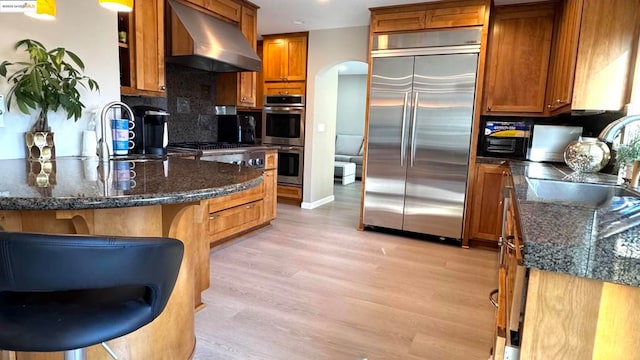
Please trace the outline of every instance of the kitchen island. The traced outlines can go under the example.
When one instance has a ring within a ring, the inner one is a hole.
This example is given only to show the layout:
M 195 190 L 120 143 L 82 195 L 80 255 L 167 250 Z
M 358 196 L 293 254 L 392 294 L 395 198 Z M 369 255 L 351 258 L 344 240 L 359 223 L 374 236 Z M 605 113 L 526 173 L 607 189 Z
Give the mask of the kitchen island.
M 93 159 L 63 158 L 47 163 L 35 163 L 24 160 L 0 160 L 0 227 L 7 231 L 15 231 L 72 234 L 131 236 L 163 236 L 177 238 L 184 243 L 185 253 L 179 275 L 171 297 L 163 313 L 150 324 L 132 333 L 108 342 L 120 359 L 191 359 L 195 347 L 194 314 L 203 284 L 208 284 L 209 243 L 203 229 L 209 215 L 209 201 L 239 194 L 263 186 L 263 171 L 236 165 L 170 157 L 165 160 L 112 161 L 102 164 Z M 16 353 L 15 359 L 62 359 L 62 353 Z M 108 353 L 98 345 L 89 348 L 87 352 L 90 359 L 112 359 Z M 3 352 L 0 358 L 14 358 L 12 353 Z M 208 279 L 201 279 L 204 272 Z
M 506 282 L 507 303 L 506 328 L 512 331 L 518 328 L 517 323 L 522 322 L 519 334 L 507 332 L 506 336 L 520 345 L 520 359 L 640 359 L 640 354 L 637 350 L 640 340 L 637 330 L 640 326 L 640 316 L 635 309 L 640 300 L 640 224 L 635 219 L 640 209 L 639 196 L 637 190 L 615 185 L 618 181 L 616 176 L 605 174 L 576 174 L 564 166 L 513 161 L 509 165 L 512 179 L 515 220 L 523 244 L 521 268 L 528 268 L 528 280 L 518 286 L 518 280 L 512 281 L 515 285 Z M 518 268 L 514 277 L 518 278 Z

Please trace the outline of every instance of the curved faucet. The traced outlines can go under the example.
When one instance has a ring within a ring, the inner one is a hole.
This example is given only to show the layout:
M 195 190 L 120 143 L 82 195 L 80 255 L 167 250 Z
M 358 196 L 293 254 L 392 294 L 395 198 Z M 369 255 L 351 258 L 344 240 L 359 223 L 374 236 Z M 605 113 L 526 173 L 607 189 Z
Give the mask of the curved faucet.
M 636 115 L 631 115 L 623 117 L 612 122 L 603 129 L 597 137 L 607 143 L 611 144 L 622 129 L 624 127 L 629 124 L 640 120 L 640 114 Z
M 129 115 L 129 118 L 132 122 L 134 119 L 134 115 L 130 107 L 124 103 L 120 101 L 114 101 L 105 105 L 102 110 L 100 115 L 101 137 L 98 143 L 98 149 L 97 153 L 99 158 L 101 162 L 105 162 L 109 161 L 110 149 L 106 136 L 108 133 L 107 129 L 111 127 L 110 126 L 107 119 L 107 114 L 110 109 L 116 107 L 120 107 L 127 111 Z

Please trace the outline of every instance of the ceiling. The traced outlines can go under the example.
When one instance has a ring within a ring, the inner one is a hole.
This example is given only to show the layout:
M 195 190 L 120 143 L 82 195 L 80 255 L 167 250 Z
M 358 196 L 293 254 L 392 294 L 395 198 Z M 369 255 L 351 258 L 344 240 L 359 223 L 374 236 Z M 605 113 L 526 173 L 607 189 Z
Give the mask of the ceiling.
M 365 26 L 369 24 L 370 13 L 368 8 L 375 7 L 426 2 L 431 2 L 435 0 L 416 0 L 249 0 L 260 7 L 258 15 L 258 35 L 272 34 L 359 26 Z M 542 0 L 493 0 L 496 5 L 541 1 Z

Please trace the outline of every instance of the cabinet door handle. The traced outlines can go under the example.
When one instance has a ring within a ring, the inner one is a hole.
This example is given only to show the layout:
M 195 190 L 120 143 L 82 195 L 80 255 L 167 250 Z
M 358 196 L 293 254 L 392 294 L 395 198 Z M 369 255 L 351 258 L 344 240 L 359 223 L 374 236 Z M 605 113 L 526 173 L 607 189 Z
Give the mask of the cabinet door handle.
M 165 85 L 161 85 L 163 86 L 160 86 L 160 90 L 165 91 L 166 90 L 166 86 Z
M 252 204 L 248 205 L 245 206 L 246 209 L 250 209 L 253 208 L 254 205 Z
M 498 307 L 497 294 L 498 296 L 499 289 L 494 289 L 489 295 L 489 300 L 493 306 L 497 309 Z
M 213 220 L 217 218 L 217 215 L 215 214 L 210 214 L 209 216 L 209 220 Z

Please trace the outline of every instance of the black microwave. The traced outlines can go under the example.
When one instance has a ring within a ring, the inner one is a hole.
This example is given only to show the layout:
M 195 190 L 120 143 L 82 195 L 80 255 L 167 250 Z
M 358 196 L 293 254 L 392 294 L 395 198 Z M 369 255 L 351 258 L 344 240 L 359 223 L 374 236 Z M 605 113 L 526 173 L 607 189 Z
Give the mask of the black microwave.
M 525 160 L 531 134 L 532 124 L 526 121 L 498 121 L 488 120 L 483 122 L 483 132 L 480 137 L 478 148 L 478 155 L 490 157 L 511 158 Z

